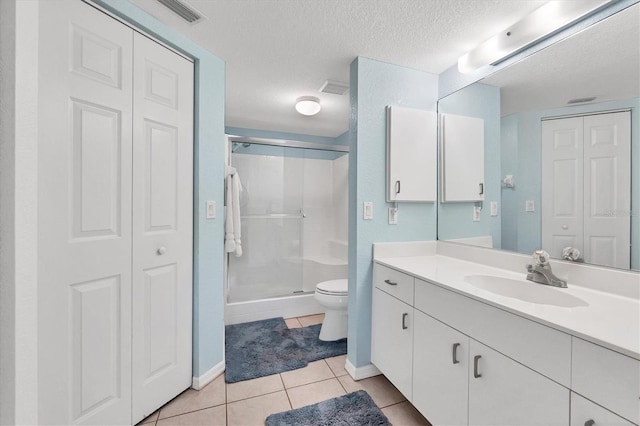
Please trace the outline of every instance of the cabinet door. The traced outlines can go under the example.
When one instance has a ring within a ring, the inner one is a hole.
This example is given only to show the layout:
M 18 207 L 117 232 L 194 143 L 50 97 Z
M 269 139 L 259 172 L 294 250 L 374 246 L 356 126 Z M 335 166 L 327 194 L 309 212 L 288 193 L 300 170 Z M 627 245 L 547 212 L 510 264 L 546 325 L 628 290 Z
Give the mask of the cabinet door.
M 397 299 L 376 288 L 375 287 L 373 297 L 372 326 L 372 362 L 400 391 L 407 399 L 411 400 L 412 384 L 413 331 L 413 308 Z
M 387 110 L 387 201 L 435 202 L 436 198 L 437 164 L 437 114 L 433 112 L 393 106 L 389 106 Z
M 514 426 L 524 425 L 528 426 L 569 425 L 569 390 L 526 367 L 470 338 L 469 411 L 469 425 Z
M 414 313 L 414 337 L 413 396 L 412 403 L 434 426 L 443 425 L 466 425 L 468 420 L 468 376 L 469 338 L 465 335 L 417 310 Z
M 601 426 L 605 425 L 610 426 L 632 426 L 633 424 L 592 402 L 575 393 L 571 393 L 571 426 Z

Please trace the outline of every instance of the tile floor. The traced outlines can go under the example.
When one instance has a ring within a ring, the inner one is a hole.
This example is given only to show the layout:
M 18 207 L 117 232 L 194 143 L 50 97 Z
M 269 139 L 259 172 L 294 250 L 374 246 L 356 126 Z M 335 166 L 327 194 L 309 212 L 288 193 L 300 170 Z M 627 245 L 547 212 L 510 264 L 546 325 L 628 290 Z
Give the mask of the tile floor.
M 366 390 L 394 426 L 430 425 L 384 376 L 377 376 L 355 382 L 345 370 L 346 354 L 310 363 L 307 367 L 300 369 L 232 384 L 226 384 L 222 375 L 200 391 L 188 389 L 144 420 L 139 424 L 162 426 L 179 425 L 252 426 L 264 425 L 265 418 L 270 414 L 288 410 L 315 403 L 361 389 Z M 313 315 L 305 317 L 286 319 L 289 329 L 321 323 L 324 315 Z

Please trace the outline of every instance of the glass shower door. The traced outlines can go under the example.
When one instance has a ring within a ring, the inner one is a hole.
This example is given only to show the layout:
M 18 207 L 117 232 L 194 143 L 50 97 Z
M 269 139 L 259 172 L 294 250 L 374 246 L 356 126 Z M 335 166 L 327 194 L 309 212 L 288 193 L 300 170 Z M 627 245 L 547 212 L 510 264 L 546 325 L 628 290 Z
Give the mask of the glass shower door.
M 243 254 L 239 258 L 233 254 L 229 255 L 228 282 L 228 303 L 287 296 L 302 292 L 303 272 L 303 229 L 304 211 L 303 200 L 304 178 L 303 163 L 297 157 L 296 148 L 252 144 L 232 143 L 231 164 L 237 171 L 243 186 L 240 199 L 241 223 Z

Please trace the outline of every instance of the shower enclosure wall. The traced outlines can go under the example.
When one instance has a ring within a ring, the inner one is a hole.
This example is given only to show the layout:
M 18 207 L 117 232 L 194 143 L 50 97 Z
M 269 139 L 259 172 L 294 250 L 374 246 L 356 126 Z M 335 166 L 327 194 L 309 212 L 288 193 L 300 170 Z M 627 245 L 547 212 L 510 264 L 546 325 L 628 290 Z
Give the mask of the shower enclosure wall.
M 240 198 L 243 255 L 239 258 L 232 254 L 228 255 L 226 323 L 247 321 L 276 316 L 295 316 L 323 312 L 313 298 L 316 284 L 322 281 L 347 277 L 347 239 L 348 155 L 345 148 L 299 142 L 263 140 L 231 137 L 230 142 L 230 163 L 237 171 L 243 187 Z

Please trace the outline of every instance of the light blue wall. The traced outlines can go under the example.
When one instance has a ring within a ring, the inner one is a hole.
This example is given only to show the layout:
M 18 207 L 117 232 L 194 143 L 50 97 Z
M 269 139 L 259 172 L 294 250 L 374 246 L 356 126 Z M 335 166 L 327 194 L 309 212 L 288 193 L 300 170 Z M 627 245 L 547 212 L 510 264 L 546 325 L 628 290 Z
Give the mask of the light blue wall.
M 205 220 L 205 200 L 215 200 L 218 206 L 223 206 L 224 154 L 225 132 L 224 124 L 225 112 L 225 66 L 224 62 L 199 46 L 180 33 L 164 24 L 127 0 L 94 0 L 94 2 L 194 59 L 195 63 L 195 118 L 194 133 L 195 137 L 194 154 L 194 277 L 193 299 L 193 375 L 199 377 L 224 359 L 223 345 L 224 341 L 223 248 L 223 220 Z
M 513 116 L 508 116 L 501 119 L 500 151 L 501 165 L 500 163 L 501 176 L 512 175 L 516 175 L 518 171 L 517 163 L 518 155 L 518 130 L 517 119 Z M 502 187 L 501 192 L 501 209 L 500 213 L 501 225 L 501 248 L 505 250 L 517 251 L 517 220 L 518 216 L 516 211 L 517 201 L 516 195 L 513 188 Z
M 484 159 L 485 179 L 484 183 L 485 195 L 480 221 L 473 223 L 472 216 L 474 202 L 444 203 L 439 203 L 438 238 L 442 240 L 491 235 L 493 240 L 493 248 L 501 248 L 501 233 L 500 214 L 494 217 L 490 216 L 490 202 L 495 201 L 500 204 L 500 148 L 500 88 L 493 86 L 477 83 L 458 91 L 453 94 L 438 101 L 438 112 L 484 119 Z M 464 179 L 464 175 L 459 178 Z
M 399 203 L 398 225 L 388 225 L 387 208 L 392 205 L 385 202 L 386 180 L 386 105 L 397 105 L 431 111 L 436 111 L 437 91 L 437 76 L 422 72 L 365 58 L 359 56 L 351 65 L 350 84 L 351 110 L 350 129 L 348 135 L 350 149 L 349 168 L 349 304 L 348 359 L 356 368 L 370 364 L 372 283 L 372 246 L 373 242 L 434 240 L 436 236 L 436 203 Z M 373 220 L 362 220 L 362 205 L 364 201 L 373 201 Z
M 488 65 L 468 74 L 463 74 L 458 71 L 456 63 L 439 75 L 439 97 L 442 98 L 462 88 L 515 63 L 538 51 L 539 51 L 571 35 L 583 30 L 593 24 L 634 4 L 639 2 L 640 0 L 617 0 L 591 15 L 539 42 L 495 66 Z
M 505 158 L 502 164 L 502 174 L 511 174 L 515 176 L 516 186 L 514 190 L 503 190 L 503 196 L 509 191 L 510 196 L 508 200 L 503 198 L 503 208 L 517 218 L 517 232 L 510 236 L 506 229 L 503 229 L 503 241 L 508 240 L 506 248 L 523 253 L 530 253 L 534 250 L 540 248 L 541 242 L 540 194 L 541 190 L 541 118 L 546 117 L 580 114 L 619 109 L 631 108 L 632 138 L 631 142 L 632 182 L 632 214 L 631 220 L 632 236 L 632 269 L 640 269 L 640 232 L 640 98 L 633 99 L 517 113 L 504 117 L 502 121 L 503 146 L 508 145 L 512 151 L 509 160 Z M 536 202 L 536 212 L 525 212 L 525 202 L 529 198 Z M 514 129 L 517 134 L 517 140 L 513 139 Z

